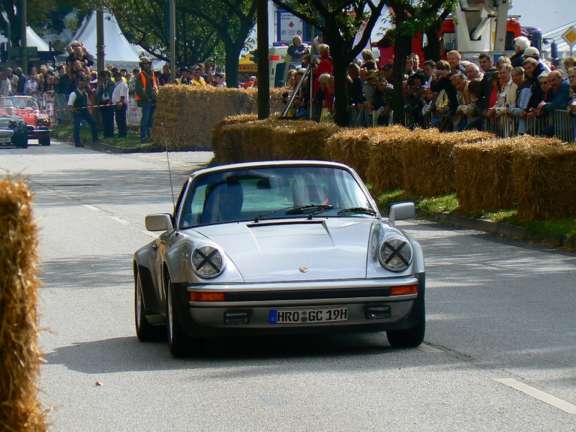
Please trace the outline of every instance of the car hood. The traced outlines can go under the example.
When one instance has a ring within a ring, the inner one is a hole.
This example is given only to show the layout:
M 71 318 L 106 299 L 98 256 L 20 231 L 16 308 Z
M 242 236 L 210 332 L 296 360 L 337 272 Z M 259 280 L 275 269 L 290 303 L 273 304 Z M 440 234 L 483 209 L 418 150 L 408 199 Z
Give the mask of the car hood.
M 372 218 L 326 218 L 328 219 L 265 221 L 257 223 L 246 222 L 200 227 L 194 229 L 220 246 L 224 252 L 233 262 L 241 274 L 245 282 L 264 282 L 357 279 L 366 277 L 367 250 L 372 224 L 378 222 Z

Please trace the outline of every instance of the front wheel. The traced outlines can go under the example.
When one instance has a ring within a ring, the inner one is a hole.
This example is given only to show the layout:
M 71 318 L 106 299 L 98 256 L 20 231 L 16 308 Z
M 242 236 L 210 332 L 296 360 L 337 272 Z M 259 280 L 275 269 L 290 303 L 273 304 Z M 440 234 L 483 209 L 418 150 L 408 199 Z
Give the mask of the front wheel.
M 168 343 L 170 352 L 174 357 L 178 358 L 186 356 L 190 351 L 190 340 L 181 328 L 178 318 L 178 308 L 176 304 L 176 299 L 174 295 L 174 288 L 172 285 L 170 277 L 167 275 L 166 282 L 166 303 L 168 323 Z
M 51 142 L 51 139 L 49 135 L 43 135 L 39 137 L 39 144 L 42 146 L 50 146 Z
M 14 143 L 15 147 L 20 148 L 24 148 L 24 149 L 28 147 L 28 138 L 26 134 L 25 133 L 23 134 L 19 134 L 18 136 L 14 137 Z
M 162 328 L 156 327 L 151 325 L 148 320 L 145 313 L 145 305 L 142 285 L 140 273 L 138 271 L 135 275 L 135 300 L 134 304 L 135 314 L 135 321 L 136 333 L 139 340 L 143 342 L 154 341 L 160 339 L 162 332 Z
M 422 287 L 418 298 L 415 303 L 414 308 L 412 312 L 416 325 L 411 328 L 403 330 L 391 330 L 387 331 L 387 337 L 391 346 L 395 348 L 416 348 L 424 341 L 426 326 L 424 292 L 423 288 L 424 284 L 423 279 L 421 281 Z
M 410 329 L 404 330 L 395 330 L 387 331 L 387 337 L 390 344 L 393 348 L 415 348 L 419 346 L 423 342 L 425 334 L 425 321 L 423 320 L 415 327 Z

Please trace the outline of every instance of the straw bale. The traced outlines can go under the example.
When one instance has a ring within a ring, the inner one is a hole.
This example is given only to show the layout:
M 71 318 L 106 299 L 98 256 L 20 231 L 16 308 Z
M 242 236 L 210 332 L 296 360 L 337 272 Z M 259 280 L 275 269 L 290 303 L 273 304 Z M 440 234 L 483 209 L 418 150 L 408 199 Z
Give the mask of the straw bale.
M 260 121 L 250 121 L 223 125 L 218 132 L 220 142 L 219 147 L 224 149 L 224 160 L 216 159 L 220 162 L 234 162 L 272 160 L 294 160 L 298 159 L 317 160 L 326 159 L 324 147 L 327 139 L 337 130 L 336 126 L 329 124 L 321 124 L 309 121 L 301 121 L 281 120 L 276 117 Z
M 461 210 L 472 213 L 478 213 L 486 211 L 515 208 L 518 203 L 517 193 L 514 187 L 512 165 L 513 156 L 519 151 L 530 146 L 538 146 L 547 145 L 558 146 L 562 144 L 558 139 L 538 138 L 525 136 L 507 139 L 497 139 L 485 141 L 480 145 L 473 144 L 457 145 L 454 150 L 455 172 L 455 185 Z
M 256 113 L 257 109 L 257 90 L 249 90 L 207 87 L 201 88 L 182 85 L 167 85 L 161 87 L 158 97 L 152 137 L 155 143 L 174 149 L 181 148 L 210 148 L 212 141 L 212 131 L 217 124 L 226 117 L 231 115 Z M 282 110 L 282 89 L 271 89 L 271 112 Z
M 399 126 L 384 128 L 374 137 L 374 144 L 371 149 L 368 166 L 366 174 L 367 182 L 371 185 L 373 194 L 377 196 L 384 192 L 402 188 L 404 187 L 404 171 L 403 164 L 405 147 L 411 143 L 413 131 Z
M 32 200 L 30 191 L 23 182 L 4 179 L 0 183 L 0 272 L 0 431 L 42 431 L 46 430 L 44 413 L 37 398 L 37 381 L 41 356 L 37 343 L 37 292 L 39 284 L 36 265 L 37 259 L 37 230 L 32 218 Z
M 479 143 L 495 136 L 489 132 L 472 131 L 449 133 L 440 132 L 434 129 L 417 130 L 411 135 L 412 141 L 406 144 L 403 153 L 404 187 L 407 192 L 414 195 L 425 197 L 437 196 L 454 192 L 454 173 L 455 169 L 453 155 L 453 150 L 456 145 L 470 143 Z
M 576 218 L 576 147 L 569 145 L 561 146 L 530 146 L 522 149 L 514 154 L 512 165 L 515 188 L 518 193 L 518 218 L 526 220 Z
M 235 144 L 239 141 L 233 137 L 231 133 L 229 133 L 225 140 L 222 134 L 222 130 L 225 126 L 235 124 L 245 123 L 257 120 L 257 115 L 253 114 L 241 114 L 239 115 L 229 116 L 222 120 L 215 126 L 212 137 L 212 148 L 213 148 L 216 160 L 221 163 L 231 163 L 239 160 L 239 147 Z
M 326 147 L 326 152 L 329 159 L 333 161 L 345 164 L 355 169 L 361 177 L 365 178 L 365 172 L 369 158 L 369 149 L 373 136 L 373 132 L 369 129 L 346 129 L 336 133 L 328 139 Z

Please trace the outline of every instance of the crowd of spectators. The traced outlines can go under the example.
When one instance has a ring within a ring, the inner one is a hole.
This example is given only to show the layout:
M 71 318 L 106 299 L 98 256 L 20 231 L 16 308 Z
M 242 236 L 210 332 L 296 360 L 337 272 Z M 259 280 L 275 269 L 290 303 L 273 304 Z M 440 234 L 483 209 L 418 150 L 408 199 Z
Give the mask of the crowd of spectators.
M 107 138 L 115 137 L 126 138 L 128 129 L 127 114 L 129 103 L 139 107 L 140 137 L 142 142 L 149 141 L 155 107 L 155 101 L 159 86 L 171 83 L 172 79 L 169 64 L 164 64 L 160 71 L 153 71 L 150 59 L 142 57 L 138 68 L 130 70 L 107 65 L 105 70 L 98 72 L 96 68 L 96 60 L 86 49 L 81 42 L 73 41 L 69 44 L 67 60 L 56 66 L 47 64 L 30 67 L 27 74 L 20 68 L 5 67 L 0 70 L 0 96 L 11 96 L 20 95 L 36 97 L 41 107 L 45 107 L 51 112 L 55 125 L 73 124 L 75 145 L 80 145 L 80 128 L 83 123 L 89 126 L 95 142 L 100 135 Z M 213 61 L 209 60 L 190 67 L 183 67 L 178 70 L 174 81 L 179 84 L 201 87 L 226 87 L 225 73 L 217 71 Z M 248 86 L 254 86 L 257 81 L 248 79 Z
M 569 56 L 560 64 L 550 64 L 542 58 L 537 48 L 530 46 L 530 41 L 524 37 L 515 38 L 515 53 L 510 57 L 500 56 L 495 65 L 490 54 L 481 54 L 473 61 L 465 61 L 457 50 L 446 53 L 446 60 L 422 62 L 417 54 L 410 54 L 406 59 L 402 83 L 393 80 L 393 64 L 385 64 L 380 69 L 371 49 L 364 50 L 360 58 L 349 65 L 347 74 L 349 105 L 349 123 L 353 126 L 371 126 L 377 124 L 387 124 L 391 121 L 392 101 L 396 86 L 401 85 L 404 97 L 405 124 L 412 127 L 436 127 L 443 131 L 458 131 L 468 129 L 485 129 L 504 119 L 514 120 L 518 125 L 516 133 L 526 133 L 527 119 L 541 119 L 556 110 L 566 110 L 576 115 L 576 96 L 575 59 Z M 296 118 L 311 118 L 318 121 L 329 119 L 334 110 L 334 78 L 329 46 L 320 43 L 316 48 L 319 55 L 314 55 L 315 46 L 299 57 L 299 62 L 288 74 L 286 99 L 291 98 L 311 62 L 315 65 L 312 75 L 312 101 L 310 100 L 309 81 L 300 86 L 288 114 Z
M 347 66 L 347 81 L 349 101 L 349 124 L 354 127 L 390 124 L 392 116 L 392 102 L 397 86 L 401 86 L 404 96 L 405 124 L 412 127 L 436 127 L 443 131 L 487 128 L 503 120 L 516 122 L 516 133 L 526 133 L 528 120 L 546 118 L 552 111 L 565 110 L 576 115 L 576 97 L 575 59 L 569 56 L 560 64 L 549 64 L 526 37 L 515 38 L 515 53 L 511 57 L 501 56 L 494 65 L 490 54 L 481 54 L 473 61 L 464 60 L 458 51 L 448 51 L 445 61 L 422 61 L 417 54 L 407 55 L 402 82 L 393 80 L 393 64 L 376 60 L 372 50 L 366 49 L 357 60 Z M 130 103 L 141 107 L 140 138 L 143 143 L 149 140 L 159 86 L 173 82 L 196 87 L 226 87 L 226 75 L 218 71 L 213 60 L 179 69 L 173 81 L 169 64 L 164 64 L 161 70 L 154 72 L 150 60 L 144 57 L 138 68 L 130 70 L 109 66 L 97 73 L 94 58 L 80 42 L 74 41 L 69 46 L 66 61 L 56 67 L 48 65 L 32 66 L 26 75 L 21 68 L 3 68 L 0 72 L 0 96 L 27 95 L 38 98 L 41 105 L 51 104 L 56 124 L 73 123 L 78 146 L 81 123 L 90 126 L 94 140 L 100 133 L 105 137 L 127 137 L 127 110 Z M 307 47 L 299 37 L 295 37 L 287 50 L 286 67 L 286 101 L 293 99 L 287 115 L 294 118 L 311 118 L 317 121 L 331 121 L 335 112 L 334 67 L 329 47 L 318 37 Z M 252 75 L 241 84 L 242 88 L 257 87 L 257 79 Z

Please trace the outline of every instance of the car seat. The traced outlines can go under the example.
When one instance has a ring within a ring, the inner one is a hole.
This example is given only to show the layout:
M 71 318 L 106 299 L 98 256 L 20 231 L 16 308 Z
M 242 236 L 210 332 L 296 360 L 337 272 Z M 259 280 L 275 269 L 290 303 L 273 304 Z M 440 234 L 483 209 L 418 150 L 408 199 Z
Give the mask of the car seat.
M 236 220 L 240 218 L 244 197 L 242 185 L 237 181 L 225 182 L 214 185 L 208 192 L 200 222 L 204 224 L 231 221 Z

